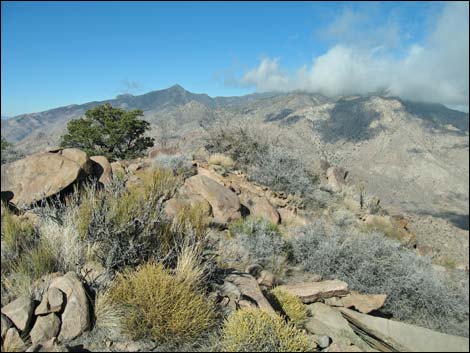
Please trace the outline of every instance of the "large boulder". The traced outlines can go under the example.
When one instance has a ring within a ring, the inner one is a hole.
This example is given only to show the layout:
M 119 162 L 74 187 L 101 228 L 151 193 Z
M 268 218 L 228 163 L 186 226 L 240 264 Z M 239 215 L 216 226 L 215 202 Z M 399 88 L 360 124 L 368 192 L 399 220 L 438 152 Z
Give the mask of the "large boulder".
M 94 177 L 98 178 L 98 182 L 104 185 L 108 185 L 112 182 L 113 176 L 112 166 L 108 160 L 105 156 L 93 156 L 89 158 L 92 162 L 93 167 L 92 169 L 92 173 Z
M 25 350 L 26 349 L 26 345 L 19 333 L 16 329 L 12 327 L 7 332 L 3 341 L 2 350 L 2 351 L 13 352 L 21 352 Z
M 190 195 L 193 194 L 202 196 L 206 200 L 208 201 L 212 209 L 214 219 L 215 223 L 226 224 L 241 217 L 240 208 L 241 206 L 238 198 L 236 194 L 208 177 L 200 175 L 195 175 L 195 176 L 188 178 L 183 186 L 186 195 Z
M 61 312 L 64 301 L 64 296 L 63 292 L 56 288 L 49 288 L 47 292 L 43 297 L 41 302 L 35 311 L 35 315 L 43 315 L 56 312 Z
M 67 148 L 60 151 L 59 154 L 68 159 L 73 161 L 77 163 L 84 172 L 87 175 L 91 175 L 93 170 L 92 163 L 85 152 L 81 150 L 74 148 Z
M 69 272 L 63 276 L 53 279 L 50 285 L 50 288 L 56 288 L 62 291 L 66 296 L 66 303 L 65 308 L 62 314 L 62 324 L 59 336 L 59 340 L 70 340 L 77 337 L 90 328 L 91 324 L 88 301 L 84 287 L 82 283 L 74 272 Z
M 347 283 L 339 280 L 325 280 L 327 281 L 287 284 L 282 286 L 286 291 L 290 293 L 299 297 L 305 304 L 312 303 L 318 300 L 332 297 L 343 296 L 347 295 L 349 292 Z
M 50 197 L 59 193 L 79 180 L 86 174 L 79 163 L 82 161 L 77 157 L 77 161 L 70 159 L 59 153 L 39 153 L 14 162 L 2 165 L 1 172 L 1 186 L 2 200 L 10 202 L 14 204 L 18 207 L 25 207 L 40 201 L 45 198 Z M 65 154 L 70 157 L 72 153 Z
M 34 305 L 33 301 L 29 297 L 25 296 L 21 296 L 8 304 L 1 309 L 1 313 L 10 319 L 13 323 L 20 331 L 24 331 L 28 328 L 31 321 L 33 315 Z

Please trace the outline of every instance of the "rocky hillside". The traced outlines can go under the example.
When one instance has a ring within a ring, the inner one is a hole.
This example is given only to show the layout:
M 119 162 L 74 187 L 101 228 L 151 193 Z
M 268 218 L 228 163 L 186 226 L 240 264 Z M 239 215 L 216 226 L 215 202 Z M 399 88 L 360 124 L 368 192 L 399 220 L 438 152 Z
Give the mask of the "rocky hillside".
M 274 145 L 275 155 L 268 148 L 260 158 L 248 158 L 238 146 L 237 159 L 210 150 L 235 138 L 227 135 L 221 140 L 211 139 L 206 148 L 194 150 L 191 159 L 180 154 L 170 155 L 154 151 L 154 157 L 110 163 L 104 156 L 89 156 L 77 149 L 58 149 L 34 155 L 2 166 L 2 266 L 2 351 L 142 351 L 161 350 L 258 351 L 267 347 L 272 351 L 464 351 L 468 349 L 468 264 L 467 259 L 432 265 L 423 253 L 420 241 L 411 230 L 412 221 L 380 207 L 378 198 L 354 183 L 346 169 L 321 161 L 315 179 L 307 180 L 311 174 L 296 157 Z M 253 153 L 249 136 L 240 135 L 244 145 Z M 271 168 L 281 152 L 284 165 Z M 289 184 L 278 183 L 285 175 L 289 176 Z

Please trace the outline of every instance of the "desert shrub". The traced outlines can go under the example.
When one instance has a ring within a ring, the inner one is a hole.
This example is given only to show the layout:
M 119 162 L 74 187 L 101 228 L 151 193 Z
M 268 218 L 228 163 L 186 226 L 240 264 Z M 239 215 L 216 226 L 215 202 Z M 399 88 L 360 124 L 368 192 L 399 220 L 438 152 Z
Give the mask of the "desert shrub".
M 370 223 L 364 224 L 360 227 L 364 233 L 380 233 L 391 239 L 402 241 L 406 240 L 406 232 L 391 223 L 386 219 L 374 218 Z
M 172 231 L 179 233 L 187 233 L 191 232 L 194 234 L 195 238 L 201 240 L 206 236 L 209 220 L 207 216 L 208 211 L 203 203 L 196 202 L 192 204 L 186 204 L 181 207 L 173 218 L 172 221 Z
M 94 315 L 95 321 L 93 329 L 95 331 L 99 331 L 100 333 L 108 338 L 112 338 L 119 337 L 123 332 L 123 324 L 127 314 L 127 310 L 125 305 L 114 302 L 112 298 L 110 290 L 108 290 L 97 292 L 94 303 Z
M 185 178 L 194 175 L 195 173 L 192 160 L 187 155 L 181 154 L 170 155 L 166 154 L 160 154 L 154 159 L 154 163 L 157 168 L 168 169 L 179 175 L 183 175 Z
M 315 201 L 311 199 L 311 195 L 316 188 L 316 184 L 318 179 L 314 172 L 307 167 L 305 162 L 300 159 L 298 155 L 287 148 L 280 145 L 278 141 L 272 140 L 272 141 L 244 128 L 236 129 L 223 129 L 213 130 L 207 139 L 206 148 L 210 153 L 221 153 L 230 156 L 240 167 L 246 171 L 251 180 L 270 187 L 275 191 L 280 191 L 289 193 L 300 196 L 308 202 Z
M 285 261 L 286 251 L 286 244 L 279 230 L 278 226 L 265 219 L 250 216 L 232 223 L 229 229 L 233 238 L 230 241 L 238 248 L 242 249 L 235 255 L 239 257 L 238 261 L 245 264 L 252 263 L 257 263 L 276 272 L 281 270 Z M 243 250 L 247 251 L 244 254 Z
M 276 305 L 274 306 L 279 306 L 283 313 L 287 315 L 291 322 L 298 327 L 302 327 L 304 323 L 307 318 L 307 309 L 304 303 L 296 296 L 288 292 L 281 287 L 275 287 L 270 293 L 272 299 L 274 299 Z
M 6 207 L 2 206 L 1 229 L 1 251 L 2 271 L 7 269 L 10 263 L 11 263 L 18 259 L 21 253 L 34 245 L 37 236 L 34 227 L 29 220 L 23 217 L 16 216 L 15 214 Z
M 184 344 L 193 341 L 203 334 L 215 324 L 216 319 L 213 307 L 204 294 L 198 291 L 193 282 L 179 279 L 173 275 L 160 264 L 149 263 L 139 267 L 134 271 L 127 271 L 119 275 L 110 292 L 114 303 L 126 306 L 128 312 L 124 320 L 124 330 L 134 339 L 150 338 L 160 343 Z
M 82 209 L 79 224 L 89 222 L 87 226 L 81 224 L 80 229 L 86 229 L 84 241 L 88 246 L 93 248 L 93 255 L 99 259 L 108 271 L 118 269 L 124 266 L 134 266 L 144 262 L 149 259 L 161 259 L 169 256 L 178 240 L 185 235 L 172 231 L 170 223 L 165 219 L 162 209 L 163 202 L 173 194 L 180 180 L 170 171 L 160 170 L 147 170 L 138 174 L 139 182 L 127 187 L 119 181 L 115 181 L 104 190 L 97 193 L 93 187 L 89 188 L 84 200 L 93 206 L 87 206 Z
M 351 211 L 344 209 L 340 209 L 336 211 L 335 211 L 333 215 L 333 220 L 335 224 L 339 227 L 346 227 L 346 228 L 354 225 L 357 224 L 357 219 L 355 215 Z
M 338 229 L 328 230 L 320 224 L 313 224 L 299 229 L 292 241 L 294 257 L 306 270 L 319 274 L 326 278 L 336 278 L 346 281 L 351 289 L 370 294 L 384 293 L 388 295 L 385 305 L 381 310 L 395 318 L 448 333 L 468 336 L 468 330 L 462 322 L 468 319 L 468 290 L 460 288 L 446 278 L 445 274 L 434 270 L 429 259 L 420 257 L 410 250 L 378 233 L 366 234 L 359 233 L 348 235 Z
M 211 165 L 218 165 L 228 169 L 232 168 L 236 165 L 232 158 L 223 154 L 219 153 L 216 153 L 209 156 L 208 163 Z
M 280 316 L 271 314 L 259 309 L 242 309 L 231 314 L 225 323 L 223 330 L 221 347 L 224 351 L 233 352 L 304 352 L 313 350 L 304 334 L 292 325 L 286 323 Z

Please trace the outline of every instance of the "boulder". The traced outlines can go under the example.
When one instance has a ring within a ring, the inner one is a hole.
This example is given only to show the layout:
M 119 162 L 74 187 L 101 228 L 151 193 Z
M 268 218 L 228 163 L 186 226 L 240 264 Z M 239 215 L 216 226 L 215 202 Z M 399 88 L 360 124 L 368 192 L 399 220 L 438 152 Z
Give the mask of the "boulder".
M 1 339 L 4 339 L 5 336 L 7 331 L 11 328 L 12 325 L 10 320 L 5 316 L 2 313 L 1 318 Z
M 93 167 L 92 169 L 92 164 L 86 153 L 84 151 L 74 148 L 66 148 L 59 152 L 62 156 L 77 163 L 87 176 L 88 175 L 92 175 Z
M 368 295 L 360 294 L 356 292 L 353 292 L 340 299 L 345 308 L 354 308 L 362 313 L 367 314 L 382 307 L 388 295 L 383 294 L 375 295 Z
M 330 346 L 331 340 L 332 339 L 328 336 L 326 335 L 322 335 L 320 336 L 315 336 L 315 340 L 317 344 L 320 348 L 324 349 Z
M 20 331 L 24 331 L 28 328 L 31 321 L 33 315 L 34 305 L 33 301 L 29 297 L 25 296 L 21 296 L 15 300 L 5 306 L 1 309 L 1 313 L 10 319 L 13 323 Z
M 64 301 L 64 293 L 56 288 L 49 288 L 47 292 L 43 297 L 41 302 L 35 311 L 35 315 L 43 315 L 56 312 L 61 312 Z
M 120 161 L 117 161 L 110 163 L 112 174 L 115 176 L 119 176 L 121 177 L 126 175 L 126 170 L 122 163 Z
M 83 266 L 80 271 L 82 277 L 88 284 L 93 285 L 101 285 L 109 281 L 110 281 L 110 276 L 104 267 L 100 262 L 96 261 L 87 261 Z
M 1 186 L 2 198 L 14 204 L 18 207 L 25 207 L 57 194 L 65 189 L 80 179 L 83 174 L 83 172 L 79 164 L 57 153 L 42 153 L 35 154 L 14 162 L 2 165 L 1 172 Z
M 299 297 L 305 304 L 312 303 L 318 300 L 332 297 L 343 296 L 347 295 L 349 292 L 347 283 L 339 280 L 326 280 L 328 281 L 314 282 L 310 282 L 294 284 L 287 284 L 282 286 L 286 291 Z
M 280 220 L 280 215 L 276 208 L 270 203 L 266 197 L 256 195 L 250 193 L 244 192 L 239 195 L 240 202 L 247 208 L 249 209 L 251 215 L 258 217 L 264 218 L 275 224 L 279 224 Z
M 203 197 L 211 206 L 214 219 L 215 222 L 221 224 L 226 224 L 241 217 L 239 200 L 236 194 L 208 177 L 200 175 L 196 175 L 187 179 L 184 184 L 183 187 L 187 195 L 195 194 Z
M 342 301 L 341 298 L 335 297 L 331 297 L 333 298 L 328 298 L 324 300 L 324 303 L 327 305 L 335 307 L 342 307 L 344 306 Z
M 39 316 L 36 321 L 30 333 L 31 340 L 33 344 L 40 343 L 38 342 L 46 341 L 52 338 L 56 337 L 60 330 L 61 322 L 58 316 L 53 313 L 51 313 L 45 316 Z
M 346 184 L 345 179 L 347 175 L 347 173 L 343 168 L 335 167 L 330 167 L 329 169 L 328 167 L 326 174 L 327 174 L 328 184 L 334 192 L 340 192 L 342 189 Z
M 18 331 L 15 328 L 11 327 L 6 333 L 4 340 L 3 339 L 2 351 L 13 352 L 21 352 L 25 350 L 26 348 L 25 342 L 23 340 L 20 336 Z
M 111 165 L 108 160 L 105 156 L 93 156 L 89 158 L 92 162 L 92 175 L 97 178 L 98 178 L 98 182 L 104 185 L 109 185 L 112 181 L 113 177 L 113 173 Z
M 454 336 L 430 330 L 425 328 L 392 320 L 362 314 L 346 308 L 340 308 L 339 310 L 357 334 L 372 347 L 380 351 L 402 351 L 425 352 L 468 352 L 469 348 L 469 339 L 464 337 Z
M 63 276 L 53 279 L 50 285 L 50 288 L 57 288 L 66 294 L 66 305 L 62 317 L 62 324 L 59 336 L 59 340 L 70 340 L 80 335 L 91 327 L 91 323 L 87 296 L 83 285 L 77 275 L 73 272 L 69 272 Z
M 233 284 L 237 287 L 241 294 L 241 299 L 250 302 L 254 306 L 273 314 L 275 314 L 274 310 L 261 291 L 257 282 L 255 278 L 248 274 L 244 273 L 236 273 L 230 275 L 225 278 L 225 281 Z

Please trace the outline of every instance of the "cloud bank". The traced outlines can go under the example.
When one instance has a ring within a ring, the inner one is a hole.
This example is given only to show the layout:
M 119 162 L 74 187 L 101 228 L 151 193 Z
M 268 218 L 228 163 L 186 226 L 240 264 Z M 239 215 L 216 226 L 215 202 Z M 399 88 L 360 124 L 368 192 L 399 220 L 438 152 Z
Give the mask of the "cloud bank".
M 422 43 L 413 43 L 402 49 L 398 26 L 395 22 L 386 23 L 382 27 L 358 29 L 361 23 L 366 22 L 364 14 L 345 10 L 328 28 L 323 31 L 324 35 L 338 39 L 337 43 L 324 54 L 315 58 L 311 64 L 299 68 L 294 72 L 288 72 L 281 67 L 280 58 L 264 58 L 257 67 L 245 73 L 241 80 L 242 85 L 255 86 L 258 91 L 283 91 L 302 90 L 321 93 L 327 96 L 365 94 L 385 89 L 391 94 L 409 100 L 441 103 L 457 109 L 468 111 L 469 101 L 469 10 L 467 2 L 445 4 L 442 11 L 437 18 L 430 33 Z M 396 55 L 398 47 L 402 55 Z

